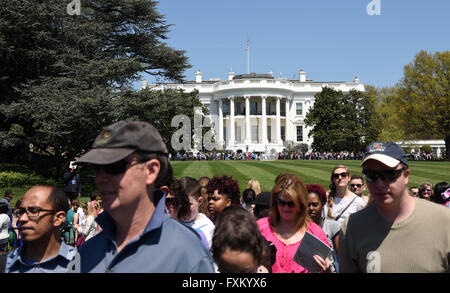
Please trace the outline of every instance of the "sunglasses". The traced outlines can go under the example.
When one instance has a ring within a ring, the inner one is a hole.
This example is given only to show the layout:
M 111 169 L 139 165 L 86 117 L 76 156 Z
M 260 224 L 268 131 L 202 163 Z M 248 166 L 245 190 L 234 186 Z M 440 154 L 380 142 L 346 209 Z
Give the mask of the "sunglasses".
M 431 193 L 433 191 L 430 189 L 421 189 L 422 193 L 423 192 Z
M 124 173 L 127 169 L 128 164 L 134 162 L 141 163 L 147 161 L 145 160 L 137 160 L 139 161 L 133 160 L 122 160 L 120 161 L 106 165 L 93 165 L 93 168 L 95 172 L 99 172 L 101 168 L 104 172 L 105 172 L 111 175 L 116 175 Z
M 363 170 L 362 172 L 365 176 L 367 181 L 374 182 L 379 178 L 383 181 L 393 182 L 394 181 L 401 175 L 404 170 L 402 167 L 401 169 L 391 170 L 381 171 L 377 171 Z
M 171 198 L 166 198 L 165 202 L 167 206 L 174 206 L 176 203 L 176 198 L 174 197 L 169 197 Z
M 350 184 L 350 185 L 353 189 L 355 186 L 359 188 L 363 187 L 362 186 L 362 184 Z
M 347 172 L 343 172 L 341 173 L 336 173 L 332 174 L 332 178 L 334 179 L 338 179 L 340 177 L 345 178 L 349 175 L 348 174 Z
M 277 205 L 282 206 L 287 206 L 291 208 L 295 206 L 293 205 L 295 205 L 293 201 L 284 201 L 278 198 L 276 200 Z

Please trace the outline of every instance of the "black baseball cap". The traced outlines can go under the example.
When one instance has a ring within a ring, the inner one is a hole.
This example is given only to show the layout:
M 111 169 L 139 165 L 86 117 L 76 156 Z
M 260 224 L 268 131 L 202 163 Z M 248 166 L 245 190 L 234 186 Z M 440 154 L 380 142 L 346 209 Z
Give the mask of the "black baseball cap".
M 138 151 L 168 155 L 168 150 L 160 134 L 156 128 L 147 122 L 135 121 L 120 121 L 104 128 L 96 138 L 92 146 L 91 150 L 79 158 L 75 163 L 89 163 L 99 165 L 105 165 L 117 162 L 125 158 L 136 151 Z
M 367 160 L 372 159 L 376 160 L 389 167 L 392 168 L 396 167 L 400 162 L 408 167 L 408 163 L 406 155 L 403 149 L 395 143 L 391 141 L 387 142 L 377 142 L 373 143 L 366 148 L 361 165 L 362 166 Z

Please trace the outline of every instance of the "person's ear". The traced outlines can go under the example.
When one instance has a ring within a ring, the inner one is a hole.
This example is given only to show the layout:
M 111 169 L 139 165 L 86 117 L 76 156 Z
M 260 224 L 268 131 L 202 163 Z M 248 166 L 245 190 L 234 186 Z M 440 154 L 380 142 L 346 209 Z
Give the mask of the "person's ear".
M 153 159 L 146 162 L 146 168 L 148 171 L 147 177 L 146 180 L 147 185 L 153 185 L 156 180 L 160 171 L 161 167 L 160 163 L 157 159 Z
M 66 213 L 63 211 L 59 211 L 55 213 L 54 218 L 54 226 L 60 226 L 65 223 L 66 217 Z
M 230 200 L 227 196 L 226 203 L 226 207 L 232 206 L 231 205 L 232 202 L 231 199 Z
M 203 197 L 201 195 L 200 197 L 199 195 L 198 200 L 199 205 L 201 205 L 203 201 Z
M 168 193 L 169 195 L 169 190 L 168 186 L 164 185 L 160 187 L 160 190 L 164 192 L 166 196 Z

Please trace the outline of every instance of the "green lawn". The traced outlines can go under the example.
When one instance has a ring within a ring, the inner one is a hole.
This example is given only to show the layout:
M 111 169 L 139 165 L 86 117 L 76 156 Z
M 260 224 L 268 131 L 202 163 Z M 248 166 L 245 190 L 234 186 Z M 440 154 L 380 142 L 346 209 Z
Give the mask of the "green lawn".
M 333 160 L 279 160 L 277 161 L 171 161 L 175 177 L 190 176 L 198 179 L 202 176 L 206 176 L 210 177 L 215 176 L 229 175 L 238 180 L 241 192 L 245 189 L 248 181 L 253 178 L 260 182 L 262 191 L 270 191 L 277 175 L 281 173 L 289 172 L 298 176 L 306 183 L 318 183 L 323 185 L 327 190 L 330 183 L 330 177 L 332 168 L 336 165 L 341 164 L 346 165 L 349 169 L 351 174 L 361 174 L 360 160 L 347 160 L 343 161 Z M 434 184 L 441 181 L 450 181 L 450 162 L 412 161 L 410 163 L 411 173 L 408 186 L 417 186 L 426 181 L 430 182 Z
M 197 179 L 203 176 L 211 177 L 216 176 L 229 175 L 238 180 L 241 192 L 245 189 L 248 181 L 253 178 L 257 179 L 261 185 L 262 191 L 270 191 L 277 175 L 281 173 L 290 172 L 295 174 L 301 178 L 305 183 L 318 183 L 323 185 L 327 190 L 330 183 L 330 176 L 332 168 L 336 165 L 343 164 L 349 167 L 351 174 L 361 174 L 360 160 L 347 160 L 343 161 L 331 160 L 280 160 L 278 161 L 171 161 L 175 177 L 190 176 Z M 411 174 L 408 186 L 417 186 L 426 181 L 430 182 L 434 184 L 441 181 L 450 181 L 450 162 L 412 161 L 410 163 Z M 95 189 L 94 177 L 90 169 L 80 170 L 83 186 L 83 197 L 80 198 L 81 203 L 88 201 L 90 192 Z M 0 196 L 3 196 L 5 190 L 12 189 L 15 195 L 12 202 L 14 207 L 15 201 L 23 196 L 28 187 L 4 187 L 0 189 Z

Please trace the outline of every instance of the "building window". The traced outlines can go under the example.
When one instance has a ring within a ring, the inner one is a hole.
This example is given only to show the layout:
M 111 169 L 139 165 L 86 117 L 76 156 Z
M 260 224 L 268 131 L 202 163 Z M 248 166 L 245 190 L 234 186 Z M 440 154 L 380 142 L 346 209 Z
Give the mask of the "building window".
M 286 110 L 285 112 L 286 108 L 286 103 L 284 102 L 280 102 L 280 116 L 286 116 Z
M 297 142 L 303 142 L 303 126 L 296 126 L 296 132 Z
M 225 103 L 223 103 L 223 115 L 229 115 L 230 113 L 229 108 L 229 104 Z
M 223 137 L 224 141 L 227 141 L 227 128 L 225 125 L 223 128 Z
M 209 103 L 205 103 L 207 104 L 204 104 L 204 106 L 208 111 L 207 115 L 208 114 L 211 114 L 210 104 Z
M 296 103 L 296 115 L 301 116 L 299 115 L 303 115 L 303 103 Z
M 257 142 L 258 140 L 258 125 L 252 125 L 251 130 L 252 143 L 253 142 Z
M 271 142 L 271 126 L 267 126 L 267 136 L 268 142 Z
M 285 126 L 281 126 L 281 140 L 284 141 L 285 141 Z
M 250 114 L 253 115 L 257 115 L 258 102 L 256 101 L 251 101 L 250 104 L 251 108 L 250 106 Z

